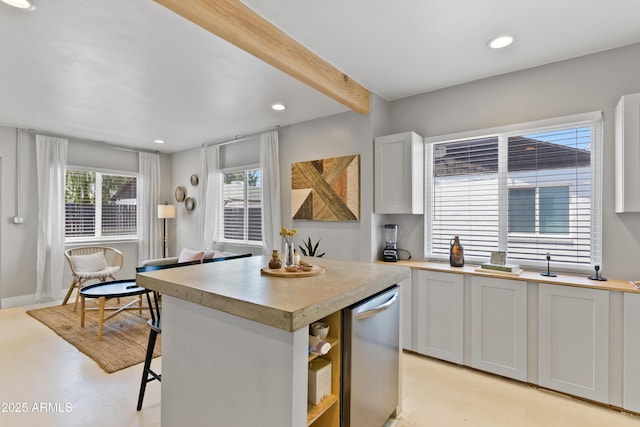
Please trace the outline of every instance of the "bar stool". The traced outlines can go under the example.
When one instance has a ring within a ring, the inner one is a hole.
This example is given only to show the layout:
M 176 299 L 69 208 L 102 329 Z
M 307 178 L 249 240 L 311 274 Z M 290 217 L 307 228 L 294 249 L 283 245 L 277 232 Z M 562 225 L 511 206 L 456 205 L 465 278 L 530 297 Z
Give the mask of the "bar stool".
M 160 295 L 154 291 L 153 294 L 154 298 L 153 305 L 148 292 L 146 295 L 151 314 L 151 318 L 148 322 L 150 328 L 150 332 L 143 370 L 137 405 L 137 411 L 141 410 L 147 383 L 156 380 L 161 382 L 161 374 L 157 373 L 151 369 L 151 364 L 156 341 L 157 335 L 161 333 L 160 314 L 159 301 Z
M 150 310 L 151 318 L 148 322 L 150 328 L 150 332 L 143 370 L 138 399 L 137 410 L 141 410 L 147 383 L 156 380 L 161 382 L 161 374 L 154 372 L 150 367 L 153 356 L 157 335 L 161 333 L 161 322 L 160 293 L 156 291 L 152 291 L 154 299 L 153 304 L 150 297 L 150 292 L 146 293 L 148 304 Z M 191 265 L 200 264 L 200 260 L 187 262 L 162 265 L 150 265 L 136 268 L 136 273 L 146 272 L 164 269 L 173 268 Z

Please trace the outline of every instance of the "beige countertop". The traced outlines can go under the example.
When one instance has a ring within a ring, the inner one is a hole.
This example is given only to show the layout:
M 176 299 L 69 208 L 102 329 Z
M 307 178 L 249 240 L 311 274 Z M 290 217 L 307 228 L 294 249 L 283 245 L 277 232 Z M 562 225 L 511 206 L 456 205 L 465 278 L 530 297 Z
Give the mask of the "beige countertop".
M 607 281 L 598 281 L 588 279 L 587 275 L 583 276 L 564 274 L 557 274 L 557 277 L 546 277 L 541 275 L 540 272 L 528 271 L 524 271 L 519 275 L 504 274 L 491 272 L 477 271 L 478 265 L 466 265 L 463 267 L 452 267 L 446 263 L 419 261 L 403 261 L 391 263 L 412 268 L 458 274 L 465 274 L 503 278 L 533 282 L 563 285 L 624 292 L 640 292 L 640 290 L 635 288 L 629 281 L 608 278 Z
M 401 264 L 355 262 L 320 258 L 302 258 L 309 263 L 326 267 L 325 273 L 317 276 L 295 278 L 270 276 L 261 273 L 261 268 L 266 267 L 271 256 L 250 257 L 148 272 L 137 274 L 137 283 L 141 286 L 178 298 L 288 331 L 294 331 L 370 296 L 410 277 L 410 269 Z

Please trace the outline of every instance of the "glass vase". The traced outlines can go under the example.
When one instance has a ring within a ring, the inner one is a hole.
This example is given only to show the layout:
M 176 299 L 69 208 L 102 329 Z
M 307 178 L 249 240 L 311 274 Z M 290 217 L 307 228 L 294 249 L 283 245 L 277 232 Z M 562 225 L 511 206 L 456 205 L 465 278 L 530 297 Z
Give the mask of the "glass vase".
M 283 251 L 284 263 L 283 261 L 284 267 L 294 266 L 293 265 L 295 264 L 294 255 L 294 250 L 293 239 L 291 238 L 285 238 L 284 241 L 284 253 Z

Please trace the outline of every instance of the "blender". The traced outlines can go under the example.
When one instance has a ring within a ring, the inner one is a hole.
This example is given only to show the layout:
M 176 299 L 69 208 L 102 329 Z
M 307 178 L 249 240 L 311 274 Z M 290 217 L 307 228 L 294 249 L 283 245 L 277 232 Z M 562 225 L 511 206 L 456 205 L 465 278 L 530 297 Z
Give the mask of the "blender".
M 398 225 L 396 224 L 384 224 L 384 235 L 385 245 L 383 251 L 383 261 L 392 262 L 398 261 L 397 237 Z

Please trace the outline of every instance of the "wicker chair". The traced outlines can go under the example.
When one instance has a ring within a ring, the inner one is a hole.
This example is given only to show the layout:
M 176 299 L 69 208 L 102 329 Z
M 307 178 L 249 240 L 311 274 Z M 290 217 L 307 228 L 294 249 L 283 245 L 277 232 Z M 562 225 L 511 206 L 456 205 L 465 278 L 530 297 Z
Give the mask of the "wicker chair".
M 61 305 L 66 305 L 75 287 L 80 290 L 85 282 L 96 279 L 104 282 L 108 278 L 115 280 L 114 274 L 118 272 L 122 267 L 123 263 L 123 257 L 122 252 L 114 248 L 93 246 L 94 247 L 86 247 L 70 248 L 65 251 L 65 256 L 69 264 L 73 280 Z M 74 311 L 76 310 L 80 292 L 76 292 Z

